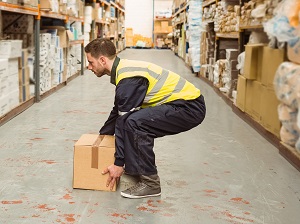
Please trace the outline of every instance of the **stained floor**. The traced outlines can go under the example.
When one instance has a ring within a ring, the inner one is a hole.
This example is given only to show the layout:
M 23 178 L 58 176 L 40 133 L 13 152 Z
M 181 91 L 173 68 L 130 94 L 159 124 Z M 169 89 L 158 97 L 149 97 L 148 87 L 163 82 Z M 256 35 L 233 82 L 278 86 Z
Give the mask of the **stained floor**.
M 300 173 L 284 159 L 272 145 L 232 112 L 231 108 L 206 84 L 194 76 L 181 60 L 168 50 L 143 50 L 127 49 L 120 54 L 121 58 L 137 59 L 150 61 L 181 74 L 201 89 L 207 104 L 207 117 L 201 125 L 187 132 L 158 139 L 155 144 L 155 149 L 159 174 L 161 178 L 162 192 L 161 197 L 142 199 L 125 199 L 120 196 L 120 191 L 130 184 L 129 179 L 123 178 L 117 192 L 106 192 L 72 189 L 73 149 L 74 142 L 84 133 L 96 133 L 109 115 L 114 100 L 114 86 L 109 83 L 109 77 L 96 78 L 91 72 L 86 71 L 84 76 L 77 77 L 66 86 L 30 108 L 7 123 L 0 128 L 0 223 L 28 223 L 32 224 L 49 223 L 80 223 L 87 224 L 110 223 L 163 223 L 244 224 L 248 223 L 287 224 L 300 223 Z

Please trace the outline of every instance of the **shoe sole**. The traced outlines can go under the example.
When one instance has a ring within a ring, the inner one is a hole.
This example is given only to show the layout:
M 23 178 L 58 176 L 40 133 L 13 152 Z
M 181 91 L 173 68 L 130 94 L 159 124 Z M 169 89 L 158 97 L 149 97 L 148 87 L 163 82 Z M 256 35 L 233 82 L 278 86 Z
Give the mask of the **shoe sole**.
M 141 198 L 150 197 L 160 196 L 162 194 L 160 193 L 148 195 L 138 196 L 128 194 L 121 192 L 121 196 L 128 198 L 135 199 Z

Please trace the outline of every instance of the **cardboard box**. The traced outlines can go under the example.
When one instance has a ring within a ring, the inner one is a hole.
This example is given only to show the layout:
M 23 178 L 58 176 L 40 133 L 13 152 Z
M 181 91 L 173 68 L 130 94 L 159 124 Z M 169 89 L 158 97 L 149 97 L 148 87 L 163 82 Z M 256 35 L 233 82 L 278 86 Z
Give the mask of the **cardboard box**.
M 20 85 L 19 88 L 19 102 L 21 103 L 26 101 L 30 99 L 30 85 L 28 84 L 24 84 L 26 85 Z
M 133 37 L 131 38 L 126 38 L 126 47 L 130 47 L 134 46 Z
M 265 45 L 261 44 L 247 44 L 249 45 L 245 45 L 245 55 L 244 70 L 243 68 L 244 73 L 244 77 L 248 79 L 261 81 L 261 65 L 262 63 L 261 58 L 263 47 Z
M 18 74 L 18 68 L 19 58 L 9 58 L 8 63 L 8 76 L 15 74 Z
M 59 36 L 60 47 L 62 48 L 66 48 L 69 47 L 69 42 L 70 40 L 74 40 L 74 36 L 70 30 L 66 30 L 65 27 L 61 26 L 48 26 L 46 27 L 42 27 L 43 31 L 41 32 L 45 32 L 53 34 Z M 51 43 L 51 37 L 50 35 L 50 39 L 49 43 Z
M 18 65 L 19 69 L 22 68 L 26 67 L 28 64 L 28 49 L 22 49 L 21 55 L 22 56 L 18 58 Z
M 261 99 L 262 85 L 261 83 L 257 81 L 247 80 L 246 87 L 245 109 L 245 112 L 251 116 L 256 122 L 260 123 L 261 105 Z
M 22 68 L 20 68 L 18 74 L 19 72 L 19 85 L 22 86 L 20 85 L 24 85 L 28 84 L 29 86 L 29 79 L 30 81 L 29 74 L 29 67 L 27 66 Z
M 280 131 L 281 125 L 279 120 L 278 111 L 279 100 L 277 98 L 273 89 L 262 86 L 261 101 L 261 123 L 264 128 L 272 133 L 279 138 L 280 136 Z
M 246 85 L 247 81 L 245 77 L 241 75 L 238 75 L 237 92 L 237 96 L 236 105 L 240 110 L 244 112 L 245 110 L 245 105 L 246 89 Z
M 14 58 L 21 57 L 22 45 L 22 40 L 1 40 L 0 43 L 0 58 Z
M 74 163 L 73 184 L 73 188 L 89 189 L 93 190 L 97 190 L 110 191 L 110 188 L 106 187 L 106 182 L 109 174 L 103 175 L 102 176 L 101 172 L 110 165 L 114 163 L 115 144 L 115 140 L 114 136 L 107 136 L 109 135 L 102 136 L 94 134 L 83 134 L 80 138 L 75 144 L 74 149 Z M 116 184 L 113 189 L 113 191 L 116 191 Z
M 168 31 L 168 21 L 161 21 L 160 25 L 161 29 L 161 31 L 166 32 Z
M 273 87 L 273 82 L 276 71 L 279 66 L 284 60 L 284 50 L 277 49 L 273 49 L 267 46 L 263 48 L 262 69 L 262 76 L 261 80 L 262 84 L 268 87 Z
M 226 59 L 230 61 L 231 60 L 237 60 L 237 58 L 239 54 L 239 50 L 237 49 L 226 49 Z
M 134 37 L 133 36 L 133 29 L 131 28 L 126 28 L 126 36 Z
M 15 90 L 10 92 L 8 95 L 9 106 L 10 110 L 14 109 L 16 107 L 20 104 L 19 99 L 19 89 L 17 89 Z
M 292 41 L 288 42 L 287 47 L 287 51 L 288 59 L 293 62 L 296 63 L 300 64 L 300 39 L 296 40 L 298 41 Z
M 51 11 L 52 9 L 52 5 L 50 0 L 40 0 L 40 8 L 44 10 L 48 10 Z
M 8 75 L 8 59 L 0 59 L 0 87 L 1 85 L 1 80 L 2 78 L 6 78 Z
M 6 96 L 0 97 L 0 117 L 7 113 L 7 111 L 8 113 L 10 109 L 9 104 L 9 99 L 7 95 Z

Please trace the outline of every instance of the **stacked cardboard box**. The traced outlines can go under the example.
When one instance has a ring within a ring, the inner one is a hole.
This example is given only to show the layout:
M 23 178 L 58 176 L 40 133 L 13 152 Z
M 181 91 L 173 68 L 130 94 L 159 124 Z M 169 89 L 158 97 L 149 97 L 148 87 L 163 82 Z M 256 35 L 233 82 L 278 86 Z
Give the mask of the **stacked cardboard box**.
M 8 40 L 4 41 L 0 41 L 0 59 L 1 66 L 0 64 L 1 69 L 0 76 L 0 117 L 12 109 L 19 105 L 19 87 L 18 62 L 18 58 L 21 57 L 22 47 L 22 41 L 18 40 Z
M 84 5 L 82 1 L 78 0 L 74 1 L 54 0 L 40 0 L 40 8 L 41 10 L 54 12 L 76 17 L 83 17 L 84 11 L 83 13 L 83 9 Z
M 67 72 L 64 72 L 65 75 L 66 73 L 66 78 L 68 78 L 72 76 L 78 72 L 81 68 L 81 45 L 79 44 L 75 44 L 77 45 L 73 45 L 66 50 L 67 52 L 67 62 L 66 60 L 67 66 Z
M 134 46 L 133 39 L 133 29 L 131 28 L 126 28 L 126 47 L 130 47 Z
M 136 33 L 133 37 L 133 46 L 137 46 L 149 48 L 153 47 L 152 38 L 147 37 L 137 34 Z
M 30 76 L 30 69 L 28 65 L 28 49 L 22 49 L 22 55 L 19 59 L 18 57 L 19 63 L 18 62 L 19 74 L 19 99 L 20 103 L 23 102 L 24 102 L 30 99 L 30 86 L 29 82 Z
M 259 123 L 267 130 L 279 137 L 280 124 L 277 112 L 277 108 L 279 104 L 274 91 L 273 82 L 276 71 L 278 67 L 284 60 L 284 50 L 274 49 L 260 44 L 246 44 L 245 56 L 244 73 L 238 76 L 237 99 L 236 106 L 250 115 L 255 121 Z
M 168 20 L 155 20 L 154 27 L 154 32 L 157 33 L 165 33 L 172 32 L 172 26 Z

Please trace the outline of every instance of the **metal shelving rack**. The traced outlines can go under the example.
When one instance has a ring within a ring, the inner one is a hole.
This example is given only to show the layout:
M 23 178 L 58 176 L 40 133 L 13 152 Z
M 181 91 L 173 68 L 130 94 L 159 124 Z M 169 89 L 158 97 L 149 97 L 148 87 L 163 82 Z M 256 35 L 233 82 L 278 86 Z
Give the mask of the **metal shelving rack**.
M 117 4 L 115 2 L 111 1 L 109 2 L 105 0 L 93 0 L 93 1 L 89 3 L 91 4 L 93 8 L 95 8 L 97 3 L 100 3 L 102 8 L 102 19 L 96 19 L 92 21 L 91 30 L 91 39 L 99 38 L 99 37 L 103 38 L 108 38 L 112 40 L 117 47 L 117 42 L 124 38 L 122 35 L 122 30 L 119 29 L 119 18 L 123 15 L 125 15 L 125 10 Z M 105 14 L 104 16 L 106 10 L 110 10 L 110 6 L 115 8 L 115 17 L 113 17 L 105 18 Z M 116 32 L 112 34 L 110 31 L 110 27 L 112 23 L 114 23 L 116 28 Z M 99 35 L 95 36 L 95 30 L 97 26 L 101 31 Z M 109 27 L 109 34 L 105 33 L 105 26 Z M 124 27 L 124 24 L 122 24 L 122 27 Z
M 39 44 L 40 40 L 40 29 L 41 21 L 42 17 L 64 20 L 65 24 L 70 21 L 75 22 L 82 22 L 82 31 L 84 28 L 84 18 L 78 18 L 70 16 L 57 13 L 41 11 L 40 8 L 40 1 L 38 1 L 38 7 L 36 8 L 17 5 L 12 4 L 8 3 L 0 2 L 0 11 L 4 11 L 23 14 L 31 15 L 35 16 L 34 23 L 34 36 L 35 58 L 34 57 L 35 63 L 34 69 L 35 79 L 35 92 L 34 97 L 29 99 L 29 100 L 19 104 L 18 106 L 10 111 L 4 115 L 0 117 L 0 126 L 6 122 L 14 117 L 28 108 L 36 102 L 40 102 L 42 98 L 44 98 L 57 90 L 65 85 L 71 80 L 79 74 L 79 73 L 72 75 L 67 81 L 63 82 L 41 95 L 40 90 L 40 48 Z M 77 44 L 81 44 L 81 76 L 84 72 L 84 51 L 83 40 L 75 40 L 70 42 L 69 46 Z M 82 2 L 85 3 L 85 1 Z

